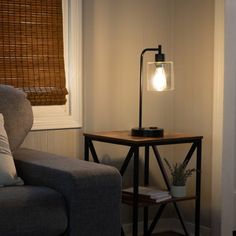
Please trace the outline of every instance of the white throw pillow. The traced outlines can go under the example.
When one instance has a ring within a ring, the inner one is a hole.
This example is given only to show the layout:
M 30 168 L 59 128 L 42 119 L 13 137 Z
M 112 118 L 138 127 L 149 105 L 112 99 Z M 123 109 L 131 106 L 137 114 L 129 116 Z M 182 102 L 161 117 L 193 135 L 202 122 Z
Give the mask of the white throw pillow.
M 24 184 L 22 179 L 21 178 L 17 176 L 16 170 L 14 162 L 9 146 L 8 138 L 4 127 L 4 119 L 2 114 L 0 112 L 0 186 L 21 185 L 23 185 Z

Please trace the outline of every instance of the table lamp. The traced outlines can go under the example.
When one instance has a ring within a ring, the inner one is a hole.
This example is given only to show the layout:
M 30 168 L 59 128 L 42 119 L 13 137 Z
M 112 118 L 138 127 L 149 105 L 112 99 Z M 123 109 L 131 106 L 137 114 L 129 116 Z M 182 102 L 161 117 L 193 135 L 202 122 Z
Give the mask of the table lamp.
M 132 136 L 151 137 L 163 137 L 164 133 L 164 129 L 159 127 L 142 127 L 142 103 L 143 83 L 143 57 L 146 52 L 155 52 L 155 62 L 147 62 L 147 89 L 150 91 L 155 91 L 159 92 L 173 90 L 174 88 L 173 64 L 173 62 L 169 61 L 165 61 L 165 56 L 162 52 L 162 48 L 160 44 L 157 48 L 147 48 L 142 51 L 140 58 L 140 62 L 139 93 L 139 127 L 132 128 L 131 133 Z

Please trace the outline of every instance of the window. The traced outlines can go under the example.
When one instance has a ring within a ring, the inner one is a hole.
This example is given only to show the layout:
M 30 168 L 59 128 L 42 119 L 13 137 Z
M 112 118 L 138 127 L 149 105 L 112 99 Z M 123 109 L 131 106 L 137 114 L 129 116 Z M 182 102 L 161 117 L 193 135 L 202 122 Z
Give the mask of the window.
M 17 86 L 27 92 L 31 91 L 28 96 L 31 100 L 32 104 L 38 105 L 45 104 L 59 104 L 60 106 L 33 106 L 34 118 L 34 122 L 33 129 L 48 129 L 81 127 L 81 112 L 82 98 L 81 93 L 82 89 L 81 78 L 82 73 L 81 58 L 81 52 L 82 45 L 81 41 L 82 25 L 81 18 L 82 8 L 82 0 L 62 0 L 63 10 L 63 25 L 66 80 L 64 79 L 63 56 L 53 56 L 53 60 L 48 60 L 52 65 L 54 62 L 53 70 L 47 73 L 41 72 L 42 77 L 48 77 L 51 83 L 51 77 L 56 77 L 56 84 L 44 83 L 41 79 L 37 82 L 38 87 L 32 90 L 32 85 L 30 80 L 25 79 L 26 76 L 30 77 L 32 70 L 24 71 L 19 63 L 17 70 L 22 70 L 22 81 Z M 51 22 L 62 21 L 62 16 L 56 11 L 60 4 L 57 5 L 58 0 L 43 1 L 50 9 L 54 10 L 52 19 L 48 16 L 41 5 L 42 1 L 36 0 L 29 1 L 39 12 L 38 16 L 45 17 L 45 21 Z M 27 32 L 27 21 L 32 20 L 36 23 L 41 19 L 33 18 L 32 15 L 23 17 L 25 24 L 20 25 L 20 29 L 25 27 L 26 31 L 19 41 L 21 48 L 12 48 L 16 54 L 29 56 L 29 51 L 34 52 L 38 50 L 42 50 L 42 56 L 44 49 L 48 50 L 50 46 L 47 45 L 46 48 L 29 48 L 22 39 Z M 57 37 L 62 37 L 62 32 L 61 28 L 54 32 L 51 27 L 52 34 L 45 33 L 43 28 L 34 29 L 33 23 L 30 30 L 36 31 L 36 35 L 41 34 L 39 38 L 45 37 L 45 38 L 51 46 L 50 54 L 63 48 L 63 45 L 59 45 L 62 40 L 55 40 L 54 35 L 57 31 L 61 32 Z M 11 1 L 0 1 L 7 5 L 8 9 L 13 6 L 20 13 L 15 15 L 5 14 L 11 21 L 11 17 L 18 17 L 21 13 L 23 4 L 26 9 L 28 0 L 14 0 L 16 4 L 12 6 Z M 43 60 L 32 61 L 26 60 L 25 64 L 31 66 L 36 63 L 41 66 L 47 66 L 47 63 Z M 12 70 L 11 63 L 6 63 L 2 66 L 14 75 L 14 70 Z M 12 28 L 5 26 L 8 31 L 12 30 L 11 35 L 16 28 L 14 23 Z M 7 39 L 11 42 L 14 37 L 5 37 L 3 41 Z M 67 102 L 64 106 L 65 100 L 65 96 L 68 91 Z M 32 40 L 38 40 L 36 36 L 36 39 L 32 38 L 25 40 Z M 24 58 L 19 58 L 21 63 Z M 6 80 L 7 76 L 1 76 Z M 18 10 L 17 4 L 20 6 Z M 0 81 L 1 84 L 5 81 Z M 32 56 L 27 58 L 34 58 Z M 51 24 L 45 24 L 45 26 Z
M 64 40 L 64 56 L 65 62 L 66 82 L 66 86 L 68 90 L 69 94 L 67 96 L 67 104 L 60 106 L 48 106 L 42 107 L 43 106 L 33 107 L 34 117 L 34 122 L 33 129 L 36 130 L 48 129 L 67 128 L 74 128 L 82 126 L 82 0 L 62 0 L 63 5 L 63 18 Z
M 63 31 L 62 8 L 62 0 L 49 0 L 45 1 L 33 0 L 30 1 L 26 0 L 0 0 L 0 49 L 0 83 L 14 86 L 25 92 L 32 105 L 62 105 L 66 103 L 65 95 L 68 93 L 65 87 L 65 78 L 63 44 Z

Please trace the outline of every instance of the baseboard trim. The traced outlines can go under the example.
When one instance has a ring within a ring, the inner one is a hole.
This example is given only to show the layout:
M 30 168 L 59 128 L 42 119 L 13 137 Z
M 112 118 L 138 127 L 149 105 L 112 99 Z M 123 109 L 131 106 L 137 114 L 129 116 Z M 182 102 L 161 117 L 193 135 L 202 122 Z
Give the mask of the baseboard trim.
M 168 231 L 173 231 L 179 233 L 183 233 L 183 230 L 178 219 L 172 218 L 164 218 L 159 220 L 158 225 L 159 226 L 154 229 L 154 233 Z M 200 226 L 200 235 L 203 236 L 210 236 L 211 234 L 211 229 L 207 227 L 203 226 Z M 189 222 L 185 222 L 185 224 L 190 236 L 194 236 L 194 224 Z M 123 227 L 124 233 L 125 231 L 125 235 L 132 235 L 132 224 L 124 224 Z M 143 233 L 142 232 L 143 226 L 143 222 L 139 222 L 138 226 L 139 228 L 139 232 Z

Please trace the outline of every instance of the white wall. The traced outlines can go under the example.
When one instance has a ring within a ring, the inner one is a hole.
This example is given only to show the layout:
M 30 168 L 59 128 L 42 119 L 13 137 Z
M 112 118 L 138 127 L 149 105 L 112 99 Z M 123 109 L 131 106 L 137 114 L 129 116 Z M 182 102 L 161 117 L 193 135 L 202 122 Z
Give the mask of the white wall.
M 202 172 L 202 187 L 201 202 L 202 206 L 201 213 L 202 224 L 206 226 L 210 226 L 211 196 L 211 187 L 212 155 L 211 151 L 212 139 L 212 115 L 213 93 L 213 66 L 214 44 L 214 0 L 194 0 L 188 1 L 182 0 L 174 1 L 174 18 L 175 18 L 173 30 L 174 30 L 174 55 L 176 82 L 174 105 L 174 131 L 203 135 Z M 175 153 L 176 158 L 183 152 L 183 148 Z M 194 220 L 190 212 L 186 212 L 189 218 Z M 193 159 L 191 165 L 195 164 Z
M 171 50 L 172 34 L 169 29 L 170 29 L 172 18 L 169 13 L 170 1 L 152 1 L 134 0 L 129 1 L 125 0 L 117 1 L 103 0 L 99 1 L 93 0 L 84 1 L 84 65 L 85 103 L 84 109 L 85 120 L 85 128 L 88 130 L 94 130 L 129 129 L 137 125 L 138 121 L 138 96 L 139 74 L 139 57 L 143 48 L 150 46 L 156 47 L 161 42 L 169 58 L 171 58 Z M 152 115 L 148 119 L 144 116 L 144 124 L 152 119 L 162 126 L 165 120 L 171 121 L 167 113 L 170 108 L 162 103 L 170 98 L 169 94 L 160 98 L 154 94 L 153 100 L 149 99 L 144 109 L 149 110 L 148 114 Z M 172 122 L 165 122 L 169 124 Z

